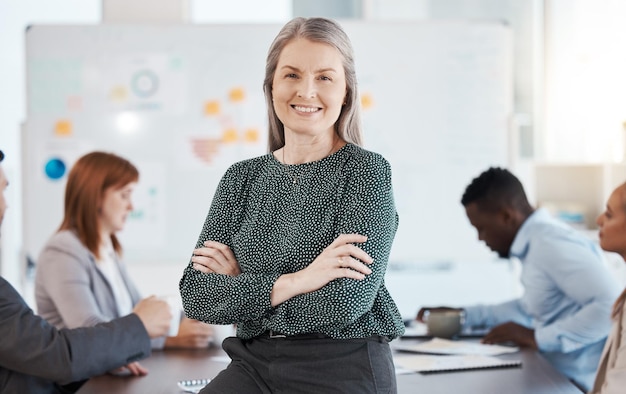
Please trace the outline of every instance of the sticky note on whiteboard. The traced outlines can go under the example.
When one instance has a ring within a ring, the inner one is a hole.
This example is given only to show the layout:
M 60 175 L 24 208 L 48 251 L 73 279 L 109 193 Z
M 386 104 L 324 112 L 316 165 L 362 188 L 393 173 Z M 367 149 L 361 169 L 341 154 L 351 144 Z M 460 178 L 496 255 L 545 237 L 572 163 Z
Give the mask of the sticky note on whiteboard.
M 54 132 L 55 136 L 64 137 L 66 137 L 72 135 L 72 123 L 68 120 L 58 120 L 55 125 Z
M 220 105 L 219 101 L 207 101 L 204 106 L 204 114 L 207 115 L 218 115 L 220 112 Z
M 233 88 L 229 93 L 229 97 L 230 101 L 235 102 L 240 102 L 244 100 L 245 98 L 245 92 L 243 88 Z

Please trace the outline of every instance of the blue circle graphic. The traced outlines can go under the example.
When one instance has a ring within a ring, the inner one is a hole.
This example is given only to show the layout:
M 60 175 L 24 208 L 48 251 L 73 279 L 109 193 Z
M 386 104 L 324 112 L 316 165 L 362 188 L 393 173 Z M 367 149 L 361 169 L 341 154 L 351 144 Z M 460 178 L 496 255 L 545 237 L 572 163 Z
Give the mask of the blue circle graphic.
M 51 179 L 55 180 L 59 179 L 65 175 L 66 169 L 66 165 L 61 159 L 57 158 L 52 158 L 46 163 L 45 168 L 45 172 L 47 176 Z
M 132 76 L 131 85 L 132 90 L 138 97 L 143 98 L 147 98 L 153 95 L 157 92 L 159 85 L 159 80 L 157 76 L 153 71 L 145 69 L 137 72 Z

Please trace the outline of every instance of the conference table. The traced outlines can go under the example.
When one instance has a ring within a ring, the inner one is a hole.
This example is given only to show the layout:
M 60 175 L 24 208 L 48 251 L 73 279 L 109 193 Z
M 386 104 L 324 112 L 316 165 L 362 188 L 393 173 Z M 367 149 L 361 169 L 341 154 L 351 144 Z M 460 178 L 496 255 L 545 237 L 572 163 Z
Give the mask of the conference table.
M 462 393 L 467 394 L 477 393 L 486 394 L 581 394 L 580 390 L 564 376 L 556 370 L 537 352 L 523 348 L 519 352 L 498 356 L 498 358 L 522 361 L 521 367 L 445 372 L 424 374 L 418 373 L 397 375 L 398 393 L 402 394 L 417 393 L 440 394 Z M 124 377 L 109 375 L 100 376 L 90 379 L 77 393 L 84 394 L 118 393 L 123 394 L 180 394 L 185 392 L 177 386 L 177 381 L 211 378 L 228 365 L 228 358 L 221 348 L 213 347 L 200 350 L 172 350 L 156 351 L 148 358 L 140 362 L 149 369 L 149 375 L 141 377 Z M 414 341 L 409 338 L 401 341 Z

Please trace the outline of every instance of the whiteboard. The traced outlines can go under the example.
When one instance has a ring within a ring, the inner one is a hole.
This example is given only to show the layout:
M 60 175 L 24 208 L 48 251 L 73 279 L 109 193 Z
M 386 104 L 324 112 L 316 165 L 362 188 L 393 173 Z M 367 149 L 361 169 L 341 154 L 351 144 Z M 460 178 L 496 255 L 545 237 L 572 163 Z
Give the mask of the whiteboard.
M 27 118 L 23 127 L 24 193 L 23 210 L 24 252 L 35 259 L 45 242 L 61 223 L 65 180 L 74 161 L 83 154 L 95 149 L 113 152 L 131 160 L 140 169 L 140 181 L 134 196 L 134 210 L 121 237 L 128 263 L 186 263 L 193 249 L 219 179 L 228 166 L 237 161 L 266 153 L 266 113 L 262 87 L 267 50 L 281 26 L 273 24 L 229 25 L 132 26 L 128 25 L 60 26 L 34 25 L 26 31 Z M 443 261 L 471 261 L 489 259 L 490 253 L 478 242 L 459 201 L 466 185 L 487 166 L 508 164 L 508 122 L 512 106 L 511 39 L 509 27 L 497 22 L 342 22 L 353 43 L 363 111 L 365 148 L 381 153 L 390 161 L 400 224 L 391 255 L 392 264 L 419 264 Z

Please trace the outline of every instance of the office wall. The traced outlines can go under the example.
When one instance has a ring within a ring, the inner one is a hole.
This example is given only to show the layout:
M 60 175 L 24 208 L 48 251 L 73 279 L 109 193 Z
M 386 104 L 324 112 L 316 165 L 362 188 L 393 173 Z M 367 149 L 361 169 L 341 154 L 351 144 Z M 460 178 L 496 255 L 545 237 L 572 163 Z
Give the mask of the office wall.
M 21 264 L 22 228 L 21 214 L 22 206 L 22 180 L 20 130 L 20 125 L 25 119 L 26 110 L 25 77 L 24 31 L 27 25 L 38 22 L 71 23 L 98 23 L 100 19 L 100 2 L 96 0 L 0 0 L 0 60 L 2 64 L 2 71 L 0 75 L 0 148 L 7 155 L 2 165 L 10 182 L 10 186 L 5 193 L 10 208 L 4 218 L 0 240 L 0 271 L 4 277 L 20 290 L 23 284 L 22 278 L 24 268 Z

